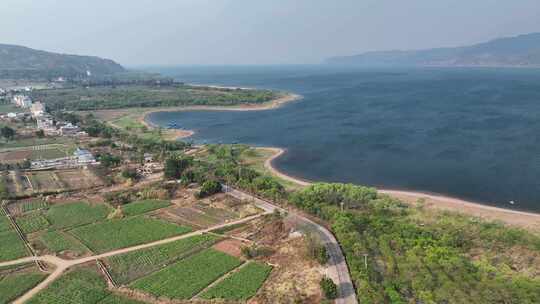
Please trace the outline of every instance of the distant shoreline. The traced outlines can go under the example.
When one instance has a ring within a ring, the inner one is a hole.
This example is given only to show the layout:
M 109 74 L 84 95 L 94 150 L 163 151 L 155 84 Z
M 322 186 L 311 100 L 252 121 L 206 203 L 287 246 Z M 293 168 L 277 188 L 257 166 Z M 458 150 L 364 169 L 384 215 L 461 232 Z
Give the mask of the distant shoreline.
M 540 214 L 530 212 L 514 210 L 491 206 L 438 194 L 432 194 L 416 191 L 385 189 L 377 189 L 379 193 L 388 195 L 411 205 L 416 205 L 419 200 L 424 200 L 424 206 L 428 208 L 432 208 L 440 210 L 453 211 L 490 220 L 498 220 L 510 225 L 540 231 Z M 280 178 L 296 184 L 300 186 L 308 186 L 314 183 L 314 182 L 287 174 L 277 169 L 273 164 L 274 161 L 285 153 L 286 149 L 271 147 L 261 147 L 260 149 L 272 151 L 273 155 L 266 160 L 264 166 L 268 170 L 274 175 Z

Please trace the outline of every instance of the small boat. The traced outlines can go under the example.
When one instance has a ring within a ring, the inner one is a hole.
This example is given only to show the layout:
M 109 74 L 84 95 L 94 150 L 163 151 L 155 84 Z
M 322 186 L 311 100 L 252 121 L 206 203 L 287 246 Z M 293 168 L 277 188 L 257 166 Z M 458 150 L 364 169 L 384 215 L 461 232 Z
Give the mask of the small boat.
M 516 202 L 512 200 L 508 202 L 510 203 L 508 204 L 514 205 L 515 203 Z

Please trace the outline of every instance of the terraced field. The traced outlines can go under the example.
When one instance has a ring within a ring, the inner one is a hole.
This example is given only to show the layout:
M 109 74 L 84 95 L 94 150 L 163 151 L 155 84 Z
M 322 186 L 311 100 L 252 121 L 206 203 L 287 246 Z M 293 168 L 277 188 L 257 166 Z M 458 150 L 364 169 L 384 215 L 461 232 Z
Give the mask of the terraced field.
M 170 263 L 211 246 L 215 243 L 218 237 L 210 235 L 198 235 L 170 243 L 108 258 L 104 261 L 114 281 L 118 284 L 127 284 L 133 281 L 157 270 Z
M 207 249 L 199 254 L 189 257 L 150 275 L 134 282 L 131 286 L 134 288 L 158 297 L 162 296 L 173 299 L 190 299 L 196 295 L 210 284 L 228 272 L 237 267 L 242 263 L 239 259 L 218 251 L 211 249 Z
M 24 213 L 41 209 L 44 209 L 48 207 L 48 203 L 40 199 L 28 199 L 30 200 L 19 201 L 15 203 L 9 204 L 7 207 L 9 211 L 12 215 L 19 215 Z
M 203 293 L 200 298 L 209 299 L 243 300 L 247 300 L 255 295 L 273 269 L 268 265 L 255 262 L 250 262 L 249 264 L 229 276 Z
M 118 220 L 109 220 L 88 225 L 73 229 L 70 232 L 85 244 L 89 248 L 96 253 L 100 253 L 150 242 L 190 232 L 190 228 L 185 227 L 159 220 L 139 216 Z

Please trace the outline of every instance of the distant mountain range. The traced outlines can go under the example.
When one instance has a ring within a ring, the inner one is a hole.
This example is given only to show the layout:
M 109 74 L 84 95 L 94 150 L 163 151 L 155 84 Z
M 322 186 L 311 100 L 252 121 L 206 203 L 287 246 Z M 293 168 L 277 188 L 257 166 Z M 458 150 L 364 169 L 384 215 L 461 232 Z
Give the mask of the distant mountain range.
M 497 39 L 487 42 L 469 46 L 406 51 L 381 51 L 369 52 L 358 55 L 335 57 L 327 59 L 324 63 L 339 65 L 370 66 L 411 66 L 484 67 L 540 67 L 540 33 L 533 33 L 519 36 Z
M 61 54 L 37 50 L 21 46 L 0 44 L 0 78 L 29 79 L 49 79 L 59 77 L 74 78 L 81 77 L 109 75 L 126 71 L 121 65 L 111 60 L 92 56 L 85 56 Z

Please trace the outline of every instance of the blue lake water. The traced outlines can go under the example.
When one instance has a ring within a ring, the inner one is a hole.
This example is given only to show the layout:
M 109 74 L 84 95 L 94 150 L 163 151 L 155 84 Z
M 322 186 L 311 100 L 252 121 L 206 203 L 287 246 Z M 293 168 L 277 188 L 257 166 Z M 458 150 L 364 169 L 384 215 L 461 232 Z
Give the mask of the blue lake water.
M 276 110 L 247 112 L 206 111 L 165 113 L 154 113 L 148 117 L 153 122 L 164 126 L 173 120 L 184 128 L 196 130 L 192 140 L 196 142 L 237 142 L 263 146 L 274 146 L 286 148 L 288 152 L 275 163 L 278 168 L 290 174 L 312 180 L 348 182 L 394 189 L 405 189 L 438 193 L 503 207 L 540 212 L 540 69 L 340 69 L 322 66 L 261 66 L 257 67 L 191 67 L 147 68 L 189 83 L 228 85 L 277 89 L 302 94 L 304 98 Z M 516 201 L 515 205 L 508 204 L 510 200 Z

